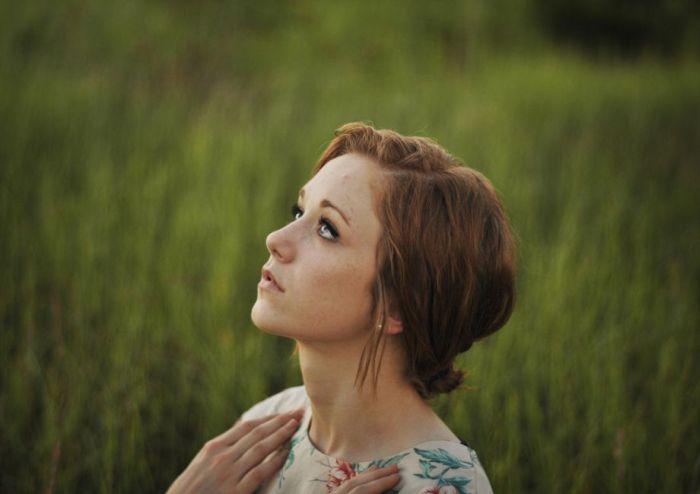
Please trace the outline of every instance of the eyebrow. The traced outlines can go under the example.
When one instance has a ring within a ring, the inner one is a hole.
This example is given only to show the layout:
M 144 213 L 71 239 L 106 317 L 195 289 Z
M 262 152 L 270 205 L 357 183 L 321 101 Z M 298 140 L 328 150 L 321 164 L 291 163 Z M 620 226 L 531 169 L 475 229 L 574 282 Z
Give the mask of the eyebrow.
M 320 207 L 329 207 L 337 211 L 348 226 L 350 226 L 350 222 L 347 216 L 343 212 L 343 211 L 334 204 L 328 199 L 323 199 L 320 203 Z M 299 192 L 299 196 L 303 199 L 305 194 L 305 190 L 303 187 Z

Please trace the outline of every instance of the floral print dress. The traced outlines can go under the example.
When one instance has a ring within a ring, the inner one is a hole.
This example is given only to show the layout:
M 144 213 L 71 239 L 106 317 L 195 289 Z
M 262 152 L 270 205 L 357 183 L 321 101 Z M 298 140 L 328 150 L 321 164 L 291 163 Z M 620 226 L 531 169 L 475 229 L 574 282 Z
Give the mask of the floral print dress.
M 304 386 L 297 386 L 283 391 L 259 403 L 243 414 L 242 419 L 247 420 L 277 413 L 283 413 L 298 408 L 305 408 L 305 413 L 299 428 L 291 440 L 289 453 L 285 463 L 278 473 L 256 492 L 262 494 L 296 493 L 321 494 L 332 493 L 346 481 L 372 467 L 382 467 L 397 463 L 402 479 L 394 489 L 386 492 L 393 494 L 492 494 L 491 486 L 475 452 L 466 445 L 447 441 L 431 441 L 422 443 L 410 449 L 388 457 L 364 462 L 351 462 L 327 456 L 315 447 L 309 438 L 308 431 L 311 419 L 311 407 Z

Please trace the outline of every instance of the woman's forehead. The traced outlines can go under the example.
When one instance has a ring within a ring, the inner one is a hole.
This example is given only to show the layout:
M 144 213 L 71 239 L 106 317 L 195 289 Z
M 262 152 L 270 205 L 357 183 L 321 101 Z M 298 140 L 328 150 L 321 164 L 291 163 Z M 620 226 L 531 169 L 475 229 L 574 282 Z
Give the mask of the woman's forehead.
M 379 228 L 379 221 L 374 206 L 377 184 L 381 177 L 379 166 L 372 160 L 358 154 L 346 154 L 328 161 L 310 181 L 300 190 L 300 196 L 307 205 L 329 202 L 342 211 L 344 215 L 353 227 L 368 228 L 374 230 Z
M 328 161 L 308 183 L 300 190 L 300 196 L 304 197 L 308 195 L 316 196 L 323 195 L 332 195 L 332 197 L 317 197 L 318 200 L 326 199 L 366 204 L 367 199 L 371 199 L 374 182 L 378 179 L 378 165 L 369 159 L 357 154 L 346 154 Z

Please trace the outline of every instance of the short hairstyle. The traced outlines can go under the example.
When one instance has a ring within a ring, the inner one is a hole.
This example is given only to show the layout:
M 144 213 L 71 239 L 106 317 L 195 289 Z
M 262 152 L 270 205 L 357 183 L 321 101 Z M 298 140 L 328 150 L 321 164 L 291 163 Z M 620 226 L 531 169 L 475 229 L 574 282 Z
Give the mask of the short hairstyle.
M 378 163 L 385 177 L 384 187 L 375 193 L 375 208 L 383 228 L 377 251 L 378 270 L 373 289 L 373 313 L 376 323 L 360 359 L 355 382 L 363 386 L 371 367 L 375 388 L 386 341 L 382 325 L 387 313 L 397 314 L 404 329 L 400 335 L 406 355 L 407 377 L 424 400 L 452 390 L 463 381 L 464 373 L 453 366 L 457 355 L 468 350 L 474 342 L 495 332 L 505 324 L 512 313 L 515 295 L 515 244 L 505 212 L 493 186 L 481 173 L 466 166 L 429 138 L 405 136 L 391 130 L 379 130 L 360 122 L 341 126 L 315 166 L 314 174 L 333 158 L 350 153 L 362 154 Z

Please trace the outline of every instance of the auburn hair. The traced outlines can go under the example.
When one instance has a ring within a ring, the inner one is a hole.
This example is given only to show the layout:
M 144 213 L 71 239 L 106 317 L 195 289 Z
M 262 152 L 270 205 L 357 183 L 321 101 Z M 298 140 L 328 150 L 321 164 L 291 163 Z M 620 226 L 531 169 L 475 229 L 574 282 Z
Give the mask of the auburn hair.
M 453 365 L 457 355 L 468 350 L 474 342 L 495 332 L 505 324 L 512 313 L 515 295 L 515 244 L 504 209 L 490 181 L 477 171 L 465 166 L 433 141 L 425 137 L 405 136 L 391 130 L 379 130 L 362 123 L 349 123 L 336 130 L 335 136 L 316 164 L 314 174 L 333 158 L 350 153 L 362 154 L 378 163 L 385 177 L 384 187 L 377 191 L 374 205 L 383 228 L 377 251 L 378 270 L 373 289 L 373 313 L 376 323 L 360 358 L 356 380 L 362 386 L 371 372 L 376 386 L 386 339 L 382 326 L 387 314 L 397 314 L 404 330 L 399 334 L 405 350 L 407 378 L 424 399 L 455 389 L 463 381 L 464 373 Z

